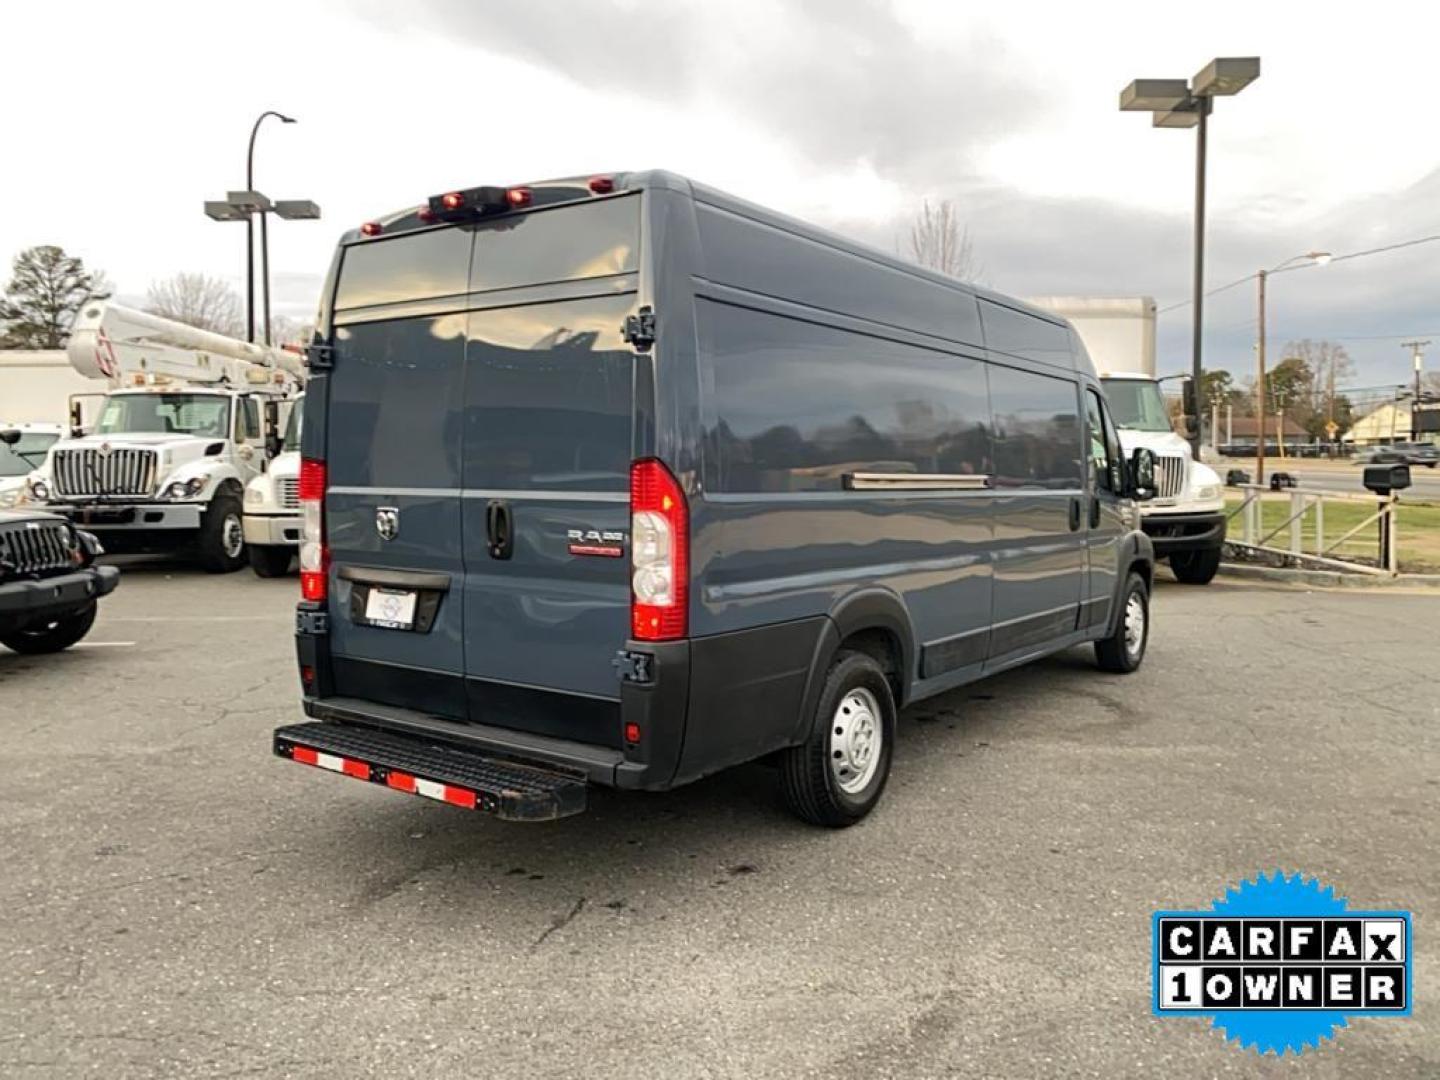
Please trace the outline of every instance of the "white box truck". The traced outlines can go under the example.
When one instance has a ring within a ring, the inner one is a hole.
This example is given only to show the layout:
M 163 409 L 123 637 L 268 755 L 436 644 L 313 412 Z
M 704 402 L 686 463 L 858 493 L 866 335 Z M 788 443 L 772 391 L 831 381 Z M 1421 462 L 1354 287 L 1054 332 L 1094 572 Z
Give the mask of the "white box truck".
M 1221 479 L 1213 469 L 1194 459 L 1189 443 L 1174 431 L 1156 375 L 1156 302 L 1151 297 L 1033 297 L 1029 302 L 1067 318 L 1079 335 L 1099 374 L 1127 456 L 1143 445 L 1156 455 L 1157 496 L 1141 506 L 1143 531 L 1152 539 L 1157 557 L 1168 561 L 1176 578 L 1185 583 L 1206 584 L 1214 577 L 1220 562 L 1226 523 Z

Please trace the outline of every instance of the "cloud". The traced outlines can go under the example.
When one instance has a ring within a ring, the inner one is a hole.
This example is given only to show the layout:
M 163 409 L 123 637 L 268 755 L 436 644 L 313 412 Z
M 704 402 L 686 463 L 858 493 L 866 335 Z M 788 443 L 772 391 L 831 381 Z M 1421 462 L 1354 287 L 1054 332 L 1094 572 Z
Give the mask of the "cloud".
M 881 176 L 911 185 L 970 174 L 972 151 L 1040 115 L 1043 102 L 1008 57 L 1002 40 L 978 28 L 960 41 L 937 42 L 900 19 L 890 5 L 872 0 L 788 0 L 782 3 L 674 4 L 639 6 L 619 0 L 531 0 L 518 4 L 476 4 L 468 0 L 422 0 L 403 6 L 369 1 L 359 9 L 382 25 L 467 41 L 480 49 L 527 60 L 601 93 L 624 92 L 674 107 L 674 123 L 685 123 L 687 109 L 719 109 L 739 115 L 748 126 L 776 135 L 818 168 L 844 168 L 865 161 Z M 665 130 L 628 130 L 623 112 L 616 111 L 616 139 L 629 153 L 647 159 L 664 155 Z M 494 87 L 496 107 L 505 106 L 504 88 Z

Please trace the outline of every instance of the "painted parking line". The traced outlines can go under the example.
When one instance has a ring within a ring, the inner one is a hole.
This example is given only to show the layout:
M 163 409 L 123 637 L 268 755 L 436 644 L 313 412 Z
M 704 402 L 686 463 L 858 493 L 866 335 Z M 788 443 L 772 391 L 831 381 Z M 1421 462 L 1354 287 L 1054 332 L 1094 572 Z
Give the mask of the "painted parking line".
M 87 641 L 71 646 L 72 649 L 96 648 L 123 647 L 133 647 L 137 643 L 132 641 L 110 642 L 91 642 Z

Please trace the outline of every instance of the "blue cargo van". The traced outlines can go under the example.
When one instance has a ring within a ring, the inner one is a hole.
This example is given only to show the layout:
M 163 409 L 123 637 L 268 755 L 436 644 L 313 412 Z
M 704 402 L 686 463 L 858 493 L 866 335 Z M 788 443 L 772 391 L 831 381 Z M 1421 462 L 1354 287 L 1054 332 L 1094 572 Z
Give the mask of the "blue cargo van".
M 307 721 L 274 732 L 277 755 L 509 819 L 551 819 L 583 809 L 590 784 L 661 791 L 756 758 L 777 762 L 786 803 L 806 821 L 841 827 L 863 818 L 884 791 L 899 708 L 1067 647 L 1093 641 L 1100 669 L 1132 672 L 1146 651 L 1153 556 L 1133 503 L 1152 494 L 1153 458 L 1143 450 L 1127 462 L 1084 347 L 1064 320 L 662 171 L 449 191 L 344 235 L 328 278 L 310 360 L 299 489 L 305 520 L 297 646 Z

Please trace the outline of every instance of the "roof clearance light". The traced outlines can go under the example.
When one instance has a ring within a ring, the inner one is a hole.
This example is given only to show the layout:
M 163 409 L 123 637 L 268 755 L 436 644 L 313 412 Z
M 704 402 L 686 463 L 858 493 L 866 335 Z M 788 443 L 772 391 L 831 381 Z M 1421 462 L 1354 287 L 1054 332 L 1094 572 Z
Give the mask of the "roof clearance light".
M 506 189 L 506 200 L 512 208 L 522 208 L 530 205 L 533 197 L 531 189 L 523 187 Z
M 447 210 L 456 210 L 462 208 L 465 204 L 465 197 L 463 193 L 459 192 L 448 192 L 441 196 L 441 205 Z
M 380 235 L 383 230 L 382 225 L 378 222 L 365 222 L 360 229 L 362 235 L 369 237 Z
M 419 209 L 417 216 L 419 221 L 424 224 L 432 224 L 438 220 L 438 215 L 427 206 Z
M 614 181 L 613 177 L 607 176 L 598 176 L 591 178 L 588 182 L 588 186 L 590 191 L 595 194 L 608 194 L 614 191 Z

